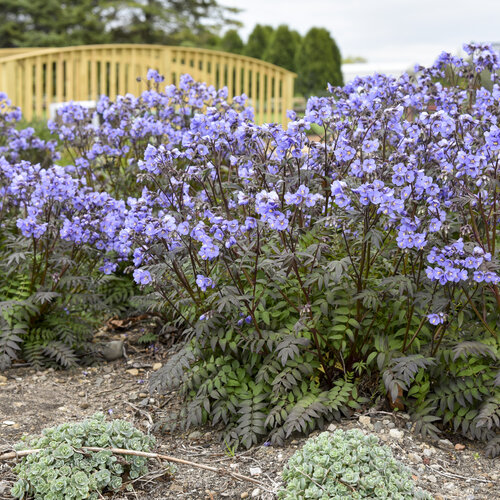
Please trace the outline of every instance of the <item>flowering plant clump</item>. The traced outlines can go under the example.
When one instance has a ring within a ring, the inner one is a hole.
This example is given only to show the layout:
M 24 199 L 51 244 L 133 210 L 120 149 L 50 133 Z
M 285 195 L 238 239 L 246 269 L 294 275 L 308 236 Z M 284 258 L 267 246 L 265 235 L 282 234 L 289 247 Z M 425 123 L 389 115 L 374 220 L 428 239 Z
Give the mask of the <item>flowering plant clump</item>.
M 10 492 L 15 499 L 33 495 L 35 499 L 54 500 L 101 498 L 100 492 L 121 489 L 122 479 L 126 472 L 132 480 L 147 473 L 147 458 L 139 456 L 129 456 L 124 460 L 120 460 L 106 449 L 98 452 L 81 450 L 82 447 L 111 447 L 150 452 L 154 444 L 154 438 L 146 435 L 136 429 L 129 423 L 123 420 L 106 421 L 104 414 L 98 413 L 80 423 L 65 423 L 53 428 L 44 429 L 40 438 L 25 437 L 22 442 L 16 445 L 16 450 L 35 449 L 40 450 L 23 458 L 13 470 L 19 478 Z
M 337 430 L 332 434 L 325 432 L 314 438 L 309 439 L 302 448 L 291 457 L 283 472 L 284 487 L 280 489 L 277 497 L 286 500 L 318 499 L 323 500 L 360 499 L 364 498 L 404 500 L 423 499 L 432 499 L 431 495 L 415 486 L 411 477 L 411 471 L 394 458 L 389 447 L 379 445 L 377 436 L 365 435 L 359 430 L 353 429 L 347 431 Z
M 367 377 L 379 382 L 379 394 L 408 405 L 421 432 L 435 434 L 443 425 L 493 443 L 499 428 L 498 345 L 500 216 L 499 179 L 500 57 L 489 46 L 469 45 L 467 60 L 443 54 L 434 65 L 396 79 L 380 75 L 356 80 L 342 88 L 330 88 L 331 97 L 310 98 L 304 118 L 291 114 L 287 128 L 274 124 L 256 125 L 243 95 L 227 103 L 227 90 L 216 90 L 183 75 L 179 87 L 160 88 L 161 77 L 151 70 L 148 89 L 138 98 L 123 95 L 114 103 L 102 97 L 93 116 L 75 103 L 59 110 L 59 119 L 49 125 L 74 164 L 45 167 L 5 156 L 0 176 L 13 237 L 27 242 L 35 278 L 33 289 L 47 291 L 47 280 L 59 277 L 46 262 L 53 248 L 62 248 L 70 269 L 81 254 L 106 275 L 127 269 L 157 309 L 165 309 L 188 341 L 152 379 L 151 390 L 179 385 L 187 398 L 186 424 L 224 423 L 227 440 L 249 446 L 268 435 L 278 443 L 295 431 L 310 431 L 368 401 L 358 391 Z M 323 128 L 322 141 L 312 142 L 306 133 L 313 126 Z

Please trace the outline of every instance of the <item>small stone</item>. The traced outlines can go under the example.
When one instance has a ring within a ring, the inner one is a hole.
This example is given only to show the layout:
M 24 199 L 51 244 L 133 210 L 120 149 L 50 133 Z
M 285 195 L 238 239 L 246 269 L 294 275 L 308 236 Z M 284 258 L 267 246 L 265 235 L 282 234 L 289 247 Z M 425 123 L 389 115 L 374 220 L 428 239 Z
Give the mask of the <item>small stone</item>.
M 432 483 L 436 483 L 437 482 L 437 478 L 433 475 L 429 475 L 428 477 L 427 475 L 427 480 Z
M 154 372 L 158 370 L 162 367 L 162 363 L 158 362 L 156 363 L 154 363 L 152 368 Z
M 0 383 L 6 383 L 8 379 L 6 379 L 8 378 L 2 375 L 0 375 Z
M 444 497 L 439 494 L 435 494 L 434 499 L 437 500 L 444 500 Z
M 379 432 L 382 430 L 382 426 L 383 427 L 381 422 L 380 421 L 376 421 L 374 424 L 374 430 L 375 432 Z
M 465 449 L 465 445 L 461 444 L 462 443 L 457 443 L 454 448 L 456 449 L 454 450 L 461 451 Z
M 438 444 L 445 448 L 453 449 L 454 447 L 454 445 L 447 439 L 440 439 Z
M 259 467 L 250 467 L 250 475 L 253 476 L 257 476 L 261 474 L 262 473 L 262 469 Z
M 334 432 L 337 428 L 338 427 L 334 424 L 332 423 L 328 426 L 327 430 L 330 432 Z
M 82 391 L 78 393 L 78 396 L 81 397 L 85 397 L 85 393 L 86 392 Z
M 394 423 L 393 422 L 389 422 L 389 424 L 387 424 L 387 427 L 390 429 L 394 429 L 396 427 Z
M 115 340 L 106 343 L 102 348 L 101 351 L 102 356 L 108 361 L 113 361 L 119 359 L 123 357 L 124 349 L 124 342 L 120 340 Z
M 240 498 L 243 499 L 248 498 L 249 496 L 248 492 L 243 492 L 242 494 L 241 492 Z
M 371 418 L 368 416 L 360 416 L 359 418 L 359 422 L 362 426 L 366 427 L 370 427 L 373 428 L 372 424 L 371 423 Z
M 84 409 L 88 409 L 90 406 L 90 404 L 86 402 L 80 404 L 80 408 Z
M 261 493 L 261 492 L 260 488 L 255 488 L 252 492 L 251 497 L 253 498 L 257 498 Z
M 455 484 L 451 482 L 446 482 L 448 483 L 444 483 L 443 487 L 448 490 L 452 490 L 455 489 Z
M 419 455 L 412 453 L 411 452 L 408 456 L 408 458 L 411 462 L 416 463 L 421 463 L 422 461 L 422 457 Z
M 183 486 L 178 483 L 175 482 L 174 481 L 170 487 L 171 492 L 172 491 L 181 493 L 185 491 L 184 490 Z
M 423 451 L 424 456 L 429 458 L 430 457 L 435 453 L 435 450 L 432 448 L 425 448 Z
M 133 376 L 138 376 L 139 374 L 139 370 L 136 368 L 130 368 L 132 369 L 127 369 L 126 372 Z
M 1 482 L 0 480 L 0 495 L 4 495 L 2 494 L 7 493 L 8 484 L 7 482 L 2 480 Z
M 3 424 L 6 426 L 11 426 L 15 425 L 15 422 L 14 421 L 6 420 L 7 421 L 3 421 Z
M 202 437 L 202 433 L 199 431 L 194 431 L 189 434 L 188 438 L 192 440 L 200 439 Z
M 394 428 L 389 430 L 389 436 L 395 439 L 397 439 L 399 440 L 403 438 L 403 432 L 397 429 Z
M 389 436 L 384 434 L 380 435 L 380 437 L 381 441 L 386 442 L 389 440 Z
M 142 392 L 137 395 L 141 398 L 145 398 L 149 396 L 147 395 L 149 394 Z
M 382 422 L 383 425 L 386 426 L 391 422 L 389 419 L 383 419 Z

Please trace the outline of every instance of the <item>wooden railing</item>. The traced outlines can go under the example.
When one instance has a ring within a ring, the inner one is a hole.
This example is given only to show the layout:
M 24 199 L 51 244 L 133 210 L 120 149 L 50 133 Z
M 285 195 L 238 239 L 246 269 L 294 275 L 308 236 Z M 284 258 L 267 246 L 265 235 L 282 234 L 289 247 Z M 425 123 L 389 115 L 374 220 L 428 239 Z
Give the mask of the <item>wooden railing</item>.
M 0 49 L 0 91 L 6 92 L 13 104 L 21 108 L 26 119 L 47 117 L 50 104 L 71 101 L 93 101 L 104 93 L 111 98 L 128 93 L 138 95 L 147 88 L 143 82 L 138 82 L 137 77 L 145 78 L 148 69 L 153 68 L 165 76 L 165 84 L 178 83 L 181 75 L 187 72 L 195 79 L 219 88 L 228 86 L 229 98 L 244 93 L 249 97 L 249 102 L 255 109 L 256 121 L 260 123 L 272 121 L 286 123 L 286 111 L 292 107 L 294 74 L 284 69 L 257 59 L 211 50 L 168 46 L 122 44 L 118 45 L 98 45 L 55 48 Z

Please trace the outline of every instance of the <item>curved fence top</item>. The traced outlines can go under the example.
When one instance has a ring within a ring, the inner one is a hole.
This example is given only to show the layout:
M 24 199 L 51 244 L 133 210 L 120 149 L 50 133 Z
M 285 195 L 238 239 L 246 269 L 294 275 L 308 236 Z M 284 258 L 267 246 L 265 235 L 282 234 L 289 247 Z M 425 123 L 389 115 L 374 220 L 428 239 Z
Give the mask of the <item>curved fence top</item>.
M 91 103 L 104 93 L 111 98 L 128 93 L 138 95 L 146 88 L 137 78 L 146 76 L 148 69 L 153 68 L 165 76 L 165 84 L 178 84 L 181 74 L 189 73 L 193 78 L 219 88 L 227 86 L 230 100 L 234 95 L 247 94 L 250 105 L 254 107 L 257 123 L 276 122 L 287 123 L 286 111 L 292 108 L 294 73 L 264 61 L 245 56 L 206 49 L 172 46 L 129 44 L 113 44 L 47 48 L 0 49 L 0 91 L 7 93 L 13 104 L 20 106 L 27 120 L 49 116 L 51 106 L 70 101 L 83 101 Z

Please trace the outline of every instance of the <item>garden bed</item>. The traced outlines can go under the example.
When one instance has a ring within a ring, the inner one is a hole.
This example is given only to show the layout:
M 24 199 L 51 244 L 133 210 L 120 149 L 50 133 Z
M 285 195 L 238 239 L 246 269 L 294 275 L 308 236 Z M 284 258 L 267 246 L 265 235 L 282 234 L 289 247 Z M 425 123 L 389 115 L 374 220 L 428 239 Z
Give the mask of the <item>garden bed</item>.
M 211 466 L 218 466 L 253 477 L 267 485 L 274 492 L 280 483 L 281 472 L 287 460 L 305 441 L 304 437 L 296 436 L 286 442 L 284 447 L 258 445 L 248 450 L 234 453 L 220 442 L 218 432 L 212 428 L 191 429 L 185 432 L 157 428 L 160 422 L 175 421 L 183 403 L 175 392 L 163 396 L 150 398 L 147 388 L 147 381 L 152 371 L 165 361 L 166 354 L 161 348 L 154 353 L 149 349 L 131 345 L 129 358 L 88 368 L 78 368 L 66 371 L 38 370 L 28 367 L 14 368 L 4 372 L 0 381 L 0 451 L 7 451 L 24 433 L 37 434 L 44 428 L 62 423 L 79 421 L 98 411 L 108 412 L 111 418 L 124 418 L 145 432 L 155 427 L 154 434 L 157 438 L 158 452 Z M 484 456 L 483 445 L 449 437 L 452 441 L 431 442 L 415 435 L 407 428 L 411 426 L 407 414 L 374 409 L 366 415 L 356 415 L 328 427 L 346 429 L 357 427 L 377 435 L 381 442 L 389 445 L 397 458 L 410 467 L 419 486 L 433 493 L 436 499 L 485 500 L 500 497 L 499 459 L 489 459 Z M 160 463 L 151 463 L 151 471 L 148 476 L 134 483 L 131 491 L 123 490 L 111 497 L 117 499 L 225 499 L 251 498 L 272 499 L 275 495 L 249 482 L 238 482 L 228 477 L 187 466 L 179 466 L 173 479 L 163 476 Z M 0 500 L 11 498 L 8 492 L 15 479 L 11 469 L 14 462 L 0 463 Z M 124 332 L 114 338 L 128 338 Z

